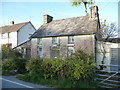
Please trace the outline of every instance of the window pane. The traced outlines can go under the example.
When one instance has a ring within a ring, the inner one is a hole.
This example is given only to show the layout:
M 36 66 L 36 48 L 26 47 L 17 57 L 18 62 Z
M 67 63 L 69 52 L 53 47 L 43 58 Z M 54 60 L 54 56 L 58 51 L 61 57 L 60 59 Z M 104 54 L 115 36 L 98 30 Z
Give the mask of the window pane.
M 58 42 L 57 37 L 52 37 L 52 44 L 57 44 Z
M 74 47 L 68 47 L 68 53 L 67 51 L 69 57 L 71 55 L 74 53 L 75 53 Z
M 58 58 L 60 54 L 60 52 L 59 47 L 51 47 L 50 57 L 53 58 Z
M 38 45 L 41 45 L 42 43 L 42 39 L 40 37 L 38 40 Z
M 68 44 L 74 44 L 74 36 L 69 36 L 68 39 Z
M 42 47 L 39 47 L 38 45 L 38 56 L 42 57 Z

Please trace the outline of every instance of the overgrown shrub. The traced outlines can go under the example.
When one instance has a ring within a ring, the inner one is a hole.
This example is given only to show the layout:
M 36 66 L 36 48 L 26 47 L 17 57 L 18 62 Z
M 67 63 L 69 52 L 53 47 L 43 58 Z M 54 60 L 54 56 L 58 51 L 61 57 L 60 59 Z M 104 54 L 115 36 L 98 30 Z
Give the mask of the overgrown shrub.
M 43 60 L 39 58 L 37 58 L 33 59 L 29 60 L 29 61 L 26 66 L 27 72 L 28 70 L 30 74 L 38 74 L 42 75 L 43 68 L 41 66 Z
M 3 62 L 2 65 L 2 73 L 4 74 L 8 74 L 12 72 L 13 73 L 14 73 L 14 69 L 17 73 L 25 73 L 27 71 L 25 67 L 26 65 L 27 59 L 23 58 L 13 58 L 9 59 Z
M 68 63 L 70 64 L 71 68 L 71 70 L 74 72 L 71 73 L 75 80 L 82 80 L 80 79 L 84 80 L 86 79 L 86 80 L 94 78 L 93 77 L 94 70 L 96 66 L 96 64 L 95 66 L 93 55 L 90 54 L 83 51 L 79 51 L 77 52 L 68 59 Z
M 18 51 L 20 50 L 14 50 L 11 48 L 7 47 L 3 45 L 2 48 L 2 59 L 5 59 L 17 57 L 22 57 L 22 54 Z
M 67 80 L 67 79 L 75 81 L 80 81 L 80 80 L 84 81 L 88 80 L 92 80 L 92 78 L 94 71 L 95 65 L 93 60 L 93 56 L 82 51 L 80 51 L 76 53 L 70 57 L 65 59 L 66 60 L 59 59 L 61 58 L 55 59 L 44 59 L 44 60 L 39 58 L 30 60 L 27 65 L 26 67 L 28 71 L 32 74 L 32 73 L 43 77 L 46 79 L 60 79 Z
M 8 60 L 3 62 L 2 65 L 2 74 L 5 74 L 10 73 L 11 70 L 15 70 L 17 67 L 17 66 L 14 60 L 12 59 L 8 59 Z
M 16 68 L 18 73 L 26 73 L 27 71 L 26 67 L 25 67 L 28 61 L 28 59 L 26 58 L 14 58 L 14 60 L 16 64 L 17 67 Z
M 60 78 L 65 79 L 68 75 L 69 77 L 69 75 L 71 71 L 70 69 L 69 71 L 70 67 L 69 65 L 68 65 L 66 60 L 58 59 L 47 59 L 43 61 L 42 66 L 44 70 L 44 77 L 47 78 L 51 78 L 51 79 L 55 78 L 58 79 L 62 79 Z

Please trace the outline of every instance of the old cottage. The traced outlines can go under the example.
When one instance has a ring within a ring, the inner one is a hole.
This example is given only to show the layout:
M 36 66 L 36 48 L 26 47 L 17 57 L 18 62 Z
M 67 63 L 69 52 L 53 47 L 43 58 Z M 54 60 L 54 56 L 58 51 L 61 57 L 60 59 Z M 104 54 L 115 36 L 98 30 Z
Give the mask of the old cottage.
M 90 53 L 95 53 L 95 34 L 97 30 L 98 30 L 100 26 L 99 20 L 98 7 L 96 6 L 94 6 L 90 8 L 90 15 L 83 16 L 70 18 L 58 20 L 53 20 L 53 17 L 49 15 L 44 15 L 44 22 L 42 26 L 31 36 L 31 57 L 33 58 L 38 56 L 42 58 L 54 58 L 68 56 L 74 53 L 76 52 L 74 51 L 80 50 L 80 49 Z

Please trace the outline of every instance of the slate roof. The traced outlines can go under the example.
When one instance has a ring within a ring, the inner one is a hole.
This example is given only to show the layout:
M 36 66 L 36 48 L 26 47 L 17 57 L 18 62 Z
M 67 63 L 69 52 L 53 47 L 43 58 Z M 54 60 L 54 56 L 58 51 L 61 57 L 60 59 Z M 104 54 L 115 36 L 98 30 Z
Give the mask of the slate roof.
M 54 20 L 49 23 L 45 24 L 44 24 L 30 37 L 33 38 L 39 38 L 46 37 L 57 36 L 61 36 L 76 35 L 84 35 L 91 34 L 95 33 L 97 29 L 97 25 L 98 21 L 97 19 L 92 19 L 88 17 L 90 16 L 82 16 L 80 17 L 76 17 L 64 19 L 58 20 Z
M 21 28 L 25 25 L 29 23 L 30 22 L 22 22 L 24 23 L 19 23 L 17 24 L 4 26 L 0 27 L 0 33 L 4 33 L 13 32 L 19 31 L 20 29 Z

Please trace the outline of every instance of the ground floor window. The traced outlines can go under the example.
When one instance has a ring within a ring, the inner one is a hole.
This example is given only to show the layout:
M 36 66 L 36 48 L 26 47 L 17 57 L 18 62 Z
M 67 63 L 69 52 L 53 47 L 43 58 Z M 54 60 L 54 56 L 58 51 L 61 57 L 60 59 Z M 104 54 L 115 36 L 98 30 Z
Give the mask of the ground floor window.
M 59 47 L 55 46 L 51 47 L 50 53 L 50 57 L 53 58 L 59 58 L 60 56 L 60 52 Z
M 67 55 L 69 56 L 75 53 L 75 51 L 74 46 L 68 46 L 67 49 Z

